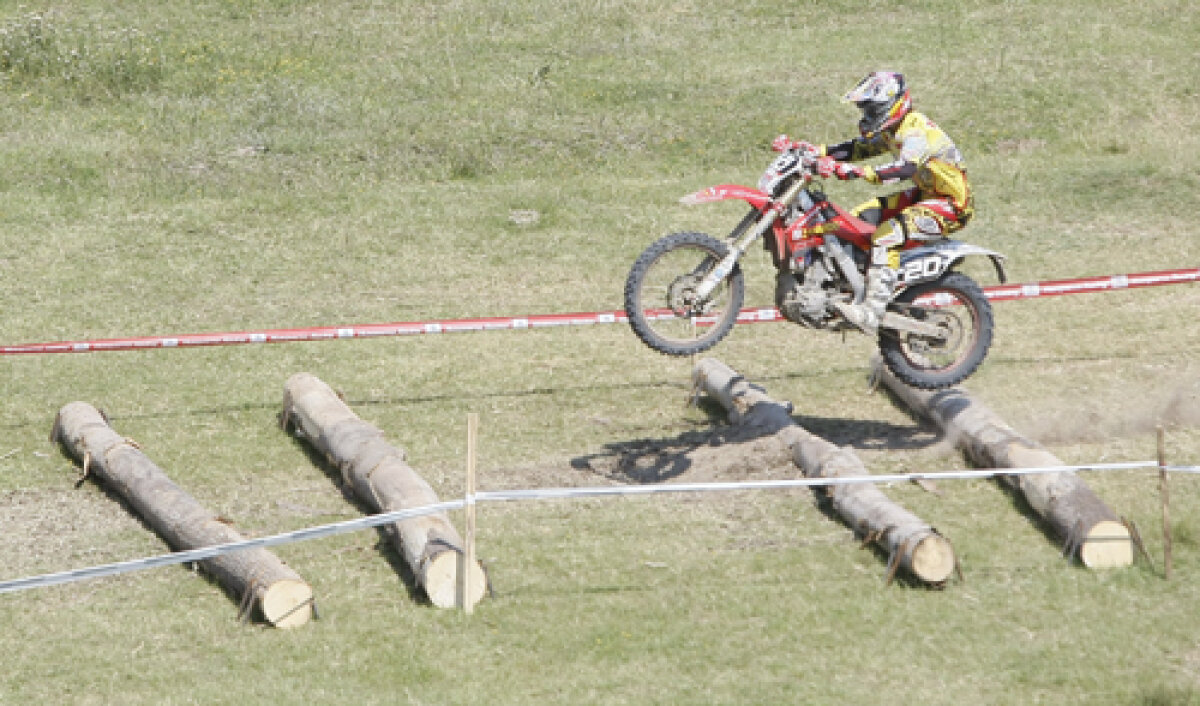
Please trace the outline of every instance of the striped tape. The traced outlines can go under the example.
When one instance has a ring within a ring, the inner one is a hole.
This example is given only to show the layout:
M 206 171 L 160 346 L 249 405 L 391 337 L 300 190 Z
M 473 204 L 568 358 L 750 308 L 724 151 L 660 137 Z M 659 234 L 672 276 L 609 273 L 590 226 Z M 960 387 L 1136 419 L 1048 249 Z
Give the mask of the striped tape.
M 461 509 L 472 503 L 487 502 L 531 501 L 618 496 L 637 496 L 676 493 L 770 490 L 846 485 L 975 479 L 1081 471 L 1111 471 L 1155 468 L 1177 473 L 1200 474 L 1200 466 L 1161 466 L 1155 461 L 1010 469 L 981 469 L 821 478 L 805 478 L 757 481 L 523 489 L 479 492 L 468 498 L 384 513 L 262 537 L 150 557 L 10 580 L 0 581 L 0 594 L 65 584 L 179 564 L 195 562 L 238 551 L 281 545 L 367 529 L 427 515 Z
M 624 312 L 596 312 L 590 313 L 545 315 L 512 318 L 506 317 L 406 322 L 327 327 L 319 327 L 236 332 L 187 334 L 164 337 L 155 336 L 41 343 L 0 346 L 0 355 L 97 352 L 171 348 L 183 348 L 268 343 L 305 342 L 339 339 L 529 329 L 563 326 L 576 326 L 627 322 Z
M 158 336 L 36 343 L 0 346 L 0 355 L 96 352 L 294 342 L 305 342 L 340 339 L 419 335 L 508 330 L 523 330 L 567 326 L 580 326 L 627 323 L 628 319 L 623 311 L 604 311 L 561 314 L 406 322 L 217 333 L 184 334 L 165 337 Z M 1200 268 L 1187 269 L 986 287 L 985 293 L 991 301 L 1005 301 L 1187 283 L 1200 281 Z M 783 317 L 774 307 L 744 309 L 739 314 L 738 323 L 783 322 Z M 674 317 L 668 309 L 650 315 L 659 318 Z
M 1200 269 L 1187 269 L 1131 274 L 1122 274 L 1088 278 L 1008 285 L 986 288 L 986 293 L 989 299 L 995 301 L 1002 301 L 1110 291 L 1185 283 L 1200 281 Z

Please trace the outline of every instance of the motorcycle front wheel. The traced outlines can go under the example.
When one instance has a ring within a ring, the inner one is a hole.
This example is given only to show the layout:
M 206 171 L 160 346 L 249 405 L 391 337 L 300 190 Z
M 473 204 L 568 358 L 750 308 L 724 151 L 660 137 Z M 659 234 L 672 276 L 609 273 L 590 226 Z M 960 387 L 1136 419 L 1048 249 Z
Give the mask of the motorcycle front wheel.
M 907 287 L 894 300 L 888 307 L 914 319 L 933 324 L 941 331 L 941 337 L 935 338 L 905 331 L 885 330 L 880 331 L 879 348 L 886 366 L 902 381 L 911 386 L 924 389 L 939 389 L 957 384 L 973 373 L 985 358 L 993 337 L 994 320 L 990 303 L 977 283 L 963 273 L 951 272 L 936 280 Z
M 665 236 L 648 247 L 636 260 L 628 276 L 625 287 L 625 311 L 635 334 L 650 348 L 671 356 L 688 356 L 709 349 L 727 335 L 735 323 L 744 299 L 744 281 L 742 271 L 738 266 L 703 300 L 696 297 L 696 288 L 704 278 L 728 253 L 728 245 L 704 233 L 682 232 Z

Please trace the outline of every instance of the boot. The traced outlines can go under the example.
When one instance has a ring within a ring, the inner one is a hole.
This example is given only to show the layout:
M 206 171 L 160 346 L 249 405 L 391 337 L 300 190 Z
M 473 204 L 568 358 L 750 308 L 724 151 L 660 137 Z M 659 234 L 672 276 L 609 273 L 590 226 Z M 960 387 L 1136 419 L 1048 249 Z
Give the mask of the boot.
M 886 264 L 870 266 L 867 275 L 867 289 L 863 302 L 859 304 L 838 302 L 834 306 L 845 319 L 865 333 L 872 335 L 877 334 L 879 325 L 887 305 L 894 295 L 897 281 L 897 271 Z

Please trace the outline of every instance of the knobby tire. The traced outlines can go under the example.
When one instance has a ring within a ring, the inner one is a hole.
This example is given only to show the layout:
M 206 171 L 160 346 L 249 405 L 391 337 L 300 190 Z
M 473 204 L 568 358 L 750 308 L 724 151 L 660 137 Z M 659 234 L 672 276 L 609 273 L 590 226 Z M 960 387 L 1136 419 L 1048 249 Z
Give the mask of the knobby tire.
M 697 257 L 695 263 L 673 274 L 676 282 L 688 275 L 702 277 L 728 253 L 727 244 L 706 234 L 694 232 L 680 232 L 663 237 L 645 250 L 634 263 L 625 285 L 625 311 L 634 332 L 648 347 L 670 356 L 689 356 L 711 348 L 728 334 L 735 324 L 744 300 L 744 279 L 740 266 L 736 266 L 714 292 L 713 298 L 727 297 L 723 310 L 715 313 L 716 320 L 711 323 L 692 324 L 690 336 L 671 336 L 664 332 L 666 328 L 661 321 L 652 318 L 646 313 L 668 308 L 668 297 L 666 291 L 648 291 L 647 277 L 663 258 L 693 249 Z M 688 321 L 678 317 L 671 322 Z
M 969 277 L 957 272 L 951 272 L 932 282 L 921 283 L 904 289 L 892 302 L 903 311 L 920 297 L 940 292 L 951 295 L 971 315 L 970 330 L 966 333 L 972 338 L 962 354 L 945 367 L 928 367 L 920 365 L 919 353 L 914 353 L 912 345 L 919 345 L 920 337 L 916 334 L 894 331 L 880 332 L 879 348 L 885 364 L 896 377 L 908 385 L 923 389 L 940 389 L 957 384 L 973 373 L 984 360 L 993 339 L 994 319 L 991 306 L 980 286 Z

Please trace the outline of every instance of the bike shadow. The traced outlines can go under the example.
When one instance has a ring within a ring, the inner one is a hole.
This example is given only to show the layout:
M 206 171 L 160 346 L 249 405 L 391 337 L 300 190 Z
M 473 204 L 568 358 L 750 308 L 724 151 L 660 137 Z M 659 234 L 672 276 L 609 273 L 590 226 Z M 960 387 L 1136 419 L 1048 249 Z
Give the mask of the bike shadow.
M 715 400 L 701 398 L 696 405 L 706 416 L 706 426 L 669 437 L 631 439 L 606 443 L 599 452 L 573 457 L 569 464 L 576 470 L 599 474 L 619 482 L 642 484 L 668 482 L 694 476 L 707 480 L 729 480 L 720 476 L 721 468 L 731 468 L 739 480 L 755 474 L 754 467 L 777 478 L 781 469 L 798 477 L 803 474 L 791 463 L 790 454 L 774 437 L 778 427 L 729 423 L 726 410 Z M 792 414 L 791 419 L 803 429 L 832 443 L 859 451 L 912 451 L 934 447 L 943 441 L 938 430 L 919 422 L 904 425 L 881 421 Z

